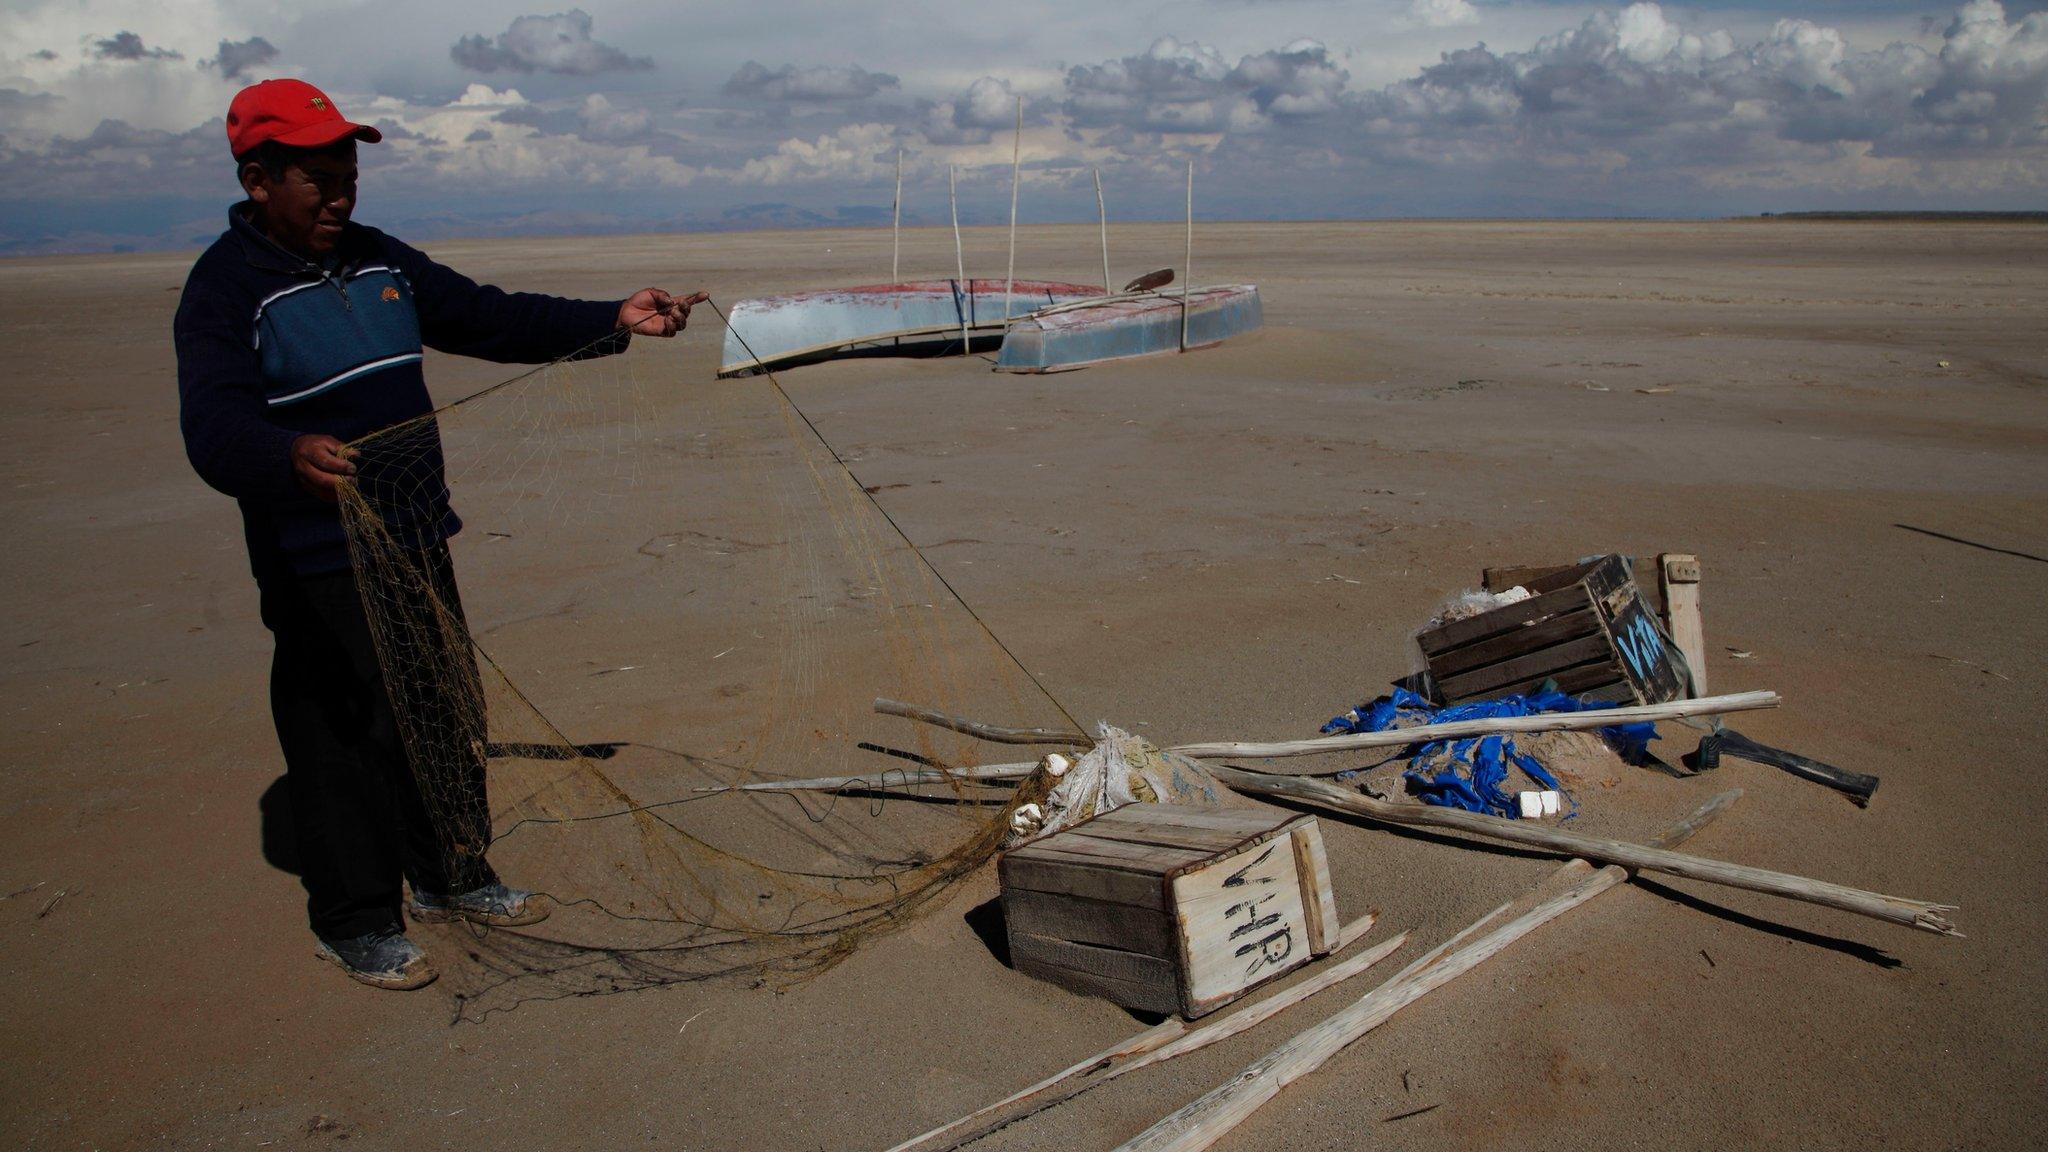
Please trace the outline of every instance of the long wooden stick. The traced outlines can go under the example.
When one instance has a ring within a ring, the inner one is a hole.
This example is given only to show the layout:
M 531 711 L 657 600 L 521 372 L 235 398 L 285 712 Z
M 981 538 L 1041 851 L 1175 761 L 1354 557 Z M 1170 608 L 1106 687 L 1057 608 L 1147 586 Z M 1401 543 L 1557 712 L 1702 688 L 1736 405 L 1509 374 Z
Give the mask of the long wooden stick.
M 1193 282 L 1192 267 L 1193 223 L 1192 196 L 1194 163 L 1191 158 L 1187 163 L 1186 188 L 1186 244 L 1183 271 L 1184 275 L 1182 297 L 1180 343 L 1180 351 L 1185 352 L 1188 346 L 1189 320 L 1189 296 Z
M 1196 1030 L 1154 1039 L 1164 1025 L 1150 1029 L 997 1102 L 891 1148 L 888 1152 L 950 1152 L 994 1131 L 1063 1102 L 1135 1070 L 1205 1048 L 1258 1025 L 1307 998 L 1367 970 L 1406 944 L 1409 935 L 1405 932 L 1354 957 L 1333 964 L 1267 998 L 1210 1021 Z M 1376 913 L 1344 927 L 1343 935 L 1351 940 L 1365 935 L 1376 919 Z
M 1239 791 L 1270 797 L 1283 797 L 1329 811 L 1359 816 L 1381 823 L 1463 831 L 1495 840 L 1567 853 L 1625 867 L 1650 870 L 1816 904 L 1946 936 L 1961 936 L 1943 913 L 1956 910 L 1954 906 L 1883 895 L 1829 882 L 1546 827 L 1533 821 L 1509 820 L 1450 808 L 1392 803 L 1308 777 L 1269 775 L 1208 762 L 1205 766 L 1222 782 Z
M 1074 1077 L 1116 1060 L 1152 1051 L 1184 1034 L 1187 1028 L 1177 1016 L 1168 1019 L 981 1110 L 893 1146 L 888 1152 L 906 1152 L 914 1148 L 921 1148 L 949 1134 L 958 1135 L 945 1149 L 956 1148 L 979 1137 L 984 1131 L 966 1132 L 967 1127 L 999 1111 L 1038 1095 Z M 926 1152 L 941 1152 L 938 1148 Z
M 1284 758 L 1380 747 L 1404 747 L 1433 741 L 1499 733 L 1524 733 L 1591 729 L 1635 722 L 1663 720 L 1777 707 L 1782 699 L 1773 691 L 1748 692 L 1646 705 L 1519 717 L 1486 718 L 1424 725 L 1401 729 L 1278 742 L 1215 742 L 1175 745 L 1165 750 L 1196 759 L 1235 758 Z M 883 700 L 876 700 L 876 711 L 903 716 L 974 735 L 977 729 L 992 731 L 1039 731 L 1001 728 L 906 704 L 896 704 L 907 712 L 881 708 Z
M 1483 937 L 1443 953 L 1426 956 L 1349 1007 L 1287 1041 L 1224 1084 L 1168 1116 L 1119 1148 L 1118 1152 L 1197 1152 L 1210 1146 L 1293 1081 L 1317 1069 L 1337 1053 L 1415 1000 L 1479 965 L 1528 933 L 1629 878 L 1627 870 L 1609 865 L 1567 891 L 1542 902 Z M 1657 839 L 1660 844 L 1677 844 L 1711 821 L 1740 796 L 1739 790 L 1718 796 Z M 1559 876 L 1591 868 L 1584 860 L 1573 860 L 1559 870 Z M 1489 923 L 1497 913 L 1478 922 Z
M 1205 767 L 1223 783 L 1244 794 L 1288 799 L 1325 810 L 1392 825 L 1437 828 L 1564 854 L 1575 855 L 1832 908 L 1947 936 L 1963 936 L 1945 915 L 1957 906 L 1895 897 L 1810 878 L 1572 832 L 1527 821 L 1513 821 L 1448 808 L 1380 801 L 1312 778 L 1261 773 L 1205 761 Z M 1031 775 L 1036 763 L 1005 763 L 946 770 L 930 769 L 698 788 L 696 792 L 791 792 L 898 787 L 941 782 L 1016 780 Z
M 1144 1055 L 1105 1072 L 1103 1081 L 1207 1047 L 1255 1027 L 1295 1004 L 1367 970 L 1406 945 L 1410 933 L 1403 932 L 1364 952 L 1321 971 L 1276 995 L 1209 1024 Z
M 1098 203 L 1098 218 L 1103 269 L 1103 282 L 1105 297 L 1112 292 L 1110 271 L 1109 252 L 1107 244 L 1106 211 L 1099 168 L 1094 168 L 1093 173 L 1095 190 Z
M 902 787 L 944 782 L 1009 781 L 1029 776 L 1038 766 L 1036 762 L 942 768 L 888 769 L 878 772 L 782 781 L 768 780 L 736 785 L 705 786 L 693 790 L 700 793 L 746 792 L 805 792 Z
M 955 166 L 949 164 L 949 200 L 956 251 L 956 293 L 961 309 L 961 332 L 964 356 L 969 353 L 969 315 L 972 304 L 971 284 L 967 282 L 964 273 L 964 256 L 961 238 L 957 205 L 957 183 Z
M 872 703 L 875 713 L 906 718 L 969 735 L 994 743 L 1019 744 L 1092 745 L 1093 739 L 1079 732 L 1041 728 L 1016 728 L 995 726 L 885 698 L 878 698 Z
M 1016 102 L 1016 126 L 1013 138 L 1013 169 L 1012 200 L 1010 208 L 1008 267 L 1006 273 L 1004 300 L 1004 329 L 1007 334 L 1011 313 L 1011 296 L 1014 283 L 1014 274 L 1019 191 L 1021 175 L 1021 136 L 1023 112 L 1023 100 L 1020 94 Z
M 902 198 L 902 172 L 903 150 L 899 148 L 895 166 L 895 193 L 892 211 L 892 267 L 890 281 L 893 285 L 898 282 L 900 277 L 900 213 Z
M 1782 699 L 1773 691 L 1756 691 L 1620 708 L 1448 722 L 1400 729 L 1278 742 L 1219 742 L 1179 745 L 1169 750 L 1194 758 L 1268 758 L 1302 756 L 1379 747 L 1403 747 L 1438 740 L 1499 733 L 1522 733 L 1589 729 L 1642 721 L 1655 721 L 1777 707 Z
M 1497 840 L 1789 898 L 1944 935 L 1962 936 L 1943 913 L 1955 910 L 1955 906 L 1889 896 L 1813 879 L 1541 826 L 1531 821 L 1511 821 L 1454 809 L 1382 801 L 1314 779 L 1256 772 L 1209 762 L 1207 767 L 1219 780 L 1243 793 L 1294 800 L 1331 811 L 1394 825 L 1442 828 Z M 1036 764 L 995 764 L 950 771 L 935 770 L 867 776 L 833 777 L 807 781 L 774 781 L 697 791 L 805 791 L 970 779 L 979 780 L 1017 779 L 1030 775 Z M 1411 740 L 1428 729 L 1416 727 L 1400 733 Z M 1619 709 L 1592 713 L 1612 722 Z M 1682 703 L 1705 705 L 1723 697 Z

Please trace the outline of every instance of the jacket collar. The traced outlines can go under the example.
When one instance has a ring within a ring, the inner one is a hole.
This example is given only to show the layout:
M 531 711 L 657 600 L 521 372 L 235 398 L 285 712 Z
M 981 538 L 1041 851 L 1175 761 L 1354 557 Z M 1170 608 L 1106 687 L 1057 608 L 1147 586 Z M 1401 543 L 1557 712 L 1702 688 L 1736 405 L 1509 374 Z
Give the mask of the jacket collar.
M 320 266 L 278 244 L 253 223 L 251 204 L 245 200 L 229 208 L 230 232 L 240 244 L 246 261 L 252 266 L 268 271 L 281 273 L 319 276 L 325 274 Z M 337 249 L 343 270 L 360 261 L 360 228 L 351 221 L 345 227 Z

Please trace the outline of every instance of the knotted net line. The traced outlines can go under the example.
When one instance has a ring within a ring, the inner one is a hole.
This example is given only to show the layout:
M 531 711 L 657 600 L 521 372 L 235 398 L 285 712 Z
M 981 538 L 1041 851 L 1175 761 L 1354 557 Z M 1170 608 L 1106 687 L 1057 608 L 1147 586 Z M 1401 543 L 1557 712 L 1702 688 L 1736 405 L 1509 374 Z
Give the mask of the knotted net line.
M 872 715 L 876 695 L 924 701 L 951 712 L 1057 720 L 1059 712 L 908 544 L 770 377 L 688 381 L 669 347 L 637 346 L 618 356 L 564 359 L 352 444 L 358 474 L 342 488 L 343 525 L 393 713 L 449 878 L 478 878 L 484 857 L 507 882 L 545 891 L 556 908 L 547 922 L 518 929 L 428 928 L 427 944 L 465 1016 L 529 1000 L 605 993 L 718 977 L 780 982 L 815 974 L 927 910 L 999 848 L 1011 809 L 1034 792 L 954 781 L 819 795 L 741 791 L 753 782 L 971 766 L 987 754 L 972 738 Z M 451 503 L 463 526 L 439 550 Z

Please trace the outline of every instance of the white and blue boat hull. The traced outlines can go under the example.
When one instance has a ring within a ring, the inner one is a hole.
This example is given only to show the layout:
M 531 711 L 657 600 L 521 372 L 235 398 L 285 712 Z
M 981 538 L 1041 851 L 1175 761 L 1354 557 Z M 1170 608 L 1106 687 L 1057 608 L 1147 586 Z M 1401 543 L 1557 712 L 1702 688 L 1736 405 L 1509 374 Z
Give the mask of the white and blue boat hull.
M 743 300 L 730 309 L 719 377 L 744 376 L 766 369 L 813 362 L 850 354 L 928 354 L 976 337 L 995 337 L 1002 332 L 1006 317 L 1020 317 L 1044 308 L 1103 296 L 1100 287 L 1057 282 L 1016 281 L 1005 299 L 1003 281 L 986 279 L 959 281 L 949 279 L 809 291 Z
M 1049 306 L 1012 323 L 995 366 L 1000 371 L 1027 373 L 1059 372 L 1111 361 L 1209 346 L 1262 327 L 1262 306 L 1256 285 L 1229 285 L 1195 289 L 1185 298 L 1171 291 Z M 1186 313 L 1186 341 L 1182 342 L 1184 308 Z

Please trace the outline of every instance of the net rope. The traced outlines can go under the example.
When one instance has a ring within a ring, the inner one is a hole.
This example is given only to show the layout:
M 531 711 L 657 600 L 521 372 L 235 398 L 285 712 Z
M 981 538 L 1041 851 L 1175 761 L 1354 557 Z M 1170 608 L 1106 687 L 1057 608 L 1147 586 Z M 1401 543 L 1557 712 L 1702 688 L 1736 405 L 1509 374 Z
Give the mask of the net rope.
M 876 695 L 917 700 L 957 713 L 1071 719 L 915 546 L 771 373 L 703 385 L 674 382 L 675 357 L 641 347 L 603 357 L 595 345 L 350 444 L 357 472 L 341 486 L 341 515 L 387 693 L 448 883 L 458 888 L 496 874 L 548 894 L 555 914 L 530 928 L 427 927 L 428 945 L 463 1018 L 526 1002 L 724 977 L 774 983 L 813 976 L 933 907 L 1000 848 L 1011 809 L 1033 799 L 1040 785 L 993 788 L 958 779 L 865 791 L 865 801 L 739 790 L 749 782 L 978 764 L 983 751 L 971 737 L 872 715 Z

